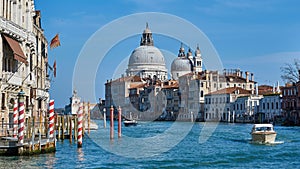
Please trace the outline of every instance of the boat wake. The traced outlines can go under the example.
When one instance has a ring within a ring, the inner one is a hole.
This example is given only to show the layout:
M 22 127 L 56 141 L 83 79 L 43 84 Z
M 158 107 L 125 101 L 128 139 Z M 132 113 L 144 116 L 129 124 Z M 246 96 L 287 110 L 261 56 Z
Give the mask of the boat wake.
M 266 145 L 275 145 L 282 144 L 285 142 L 283 141 L 277 141 L 269 143 L 266 143 L 254 141 L 250 140 L 250 143 L 253 144 Z

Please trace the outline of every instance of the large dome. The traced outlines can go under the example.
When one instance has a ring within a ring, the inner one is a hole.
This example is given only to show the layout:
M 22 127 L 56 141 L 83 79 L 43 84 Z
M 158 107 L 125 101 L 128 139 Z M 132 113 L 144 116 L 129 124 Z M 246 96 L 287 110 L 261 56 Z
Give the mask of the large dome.
M 134 50 L 131 55 L 129 59 L 128 69 L 132 68 L 134 69 L 138 67 L 143 67 L 151 69 L 165 69 L 165 63 L 164 58 L 162 54 L 159 49 L 153 46 L 140 46 Z M 157 66 L 155 67 L 148 67 L 151 66 Z

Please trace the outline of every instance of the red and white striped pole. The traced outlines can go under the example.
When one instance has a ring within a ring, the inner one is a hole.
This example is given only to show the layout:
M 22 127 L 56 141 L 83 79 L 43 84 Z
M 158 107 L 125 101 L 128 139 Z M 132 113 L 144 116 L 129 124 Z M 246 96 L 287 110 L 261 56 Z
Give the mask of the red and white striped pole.
M 19 110 L 18 127 L 18 143 L 23 144 L 24 140 L 24 94 L 25 94 L 22 89 L 18 94 L 18 105 L 19 109 L 17 110 Z
M 54 138 L 54 100 L 50 100 L 49 105 L 49 138 Z
M 78 121 L 78 133 L 77 140 L 78 144 L 77 144 L 79 149 L 81 146 L 82 148 L 82 139 L 83 123 L 83 105 L 81 102 L 80 105 L 79 109 L 77 113 Z
M 110 111 L 110 139 L 113 139 L 114 137 L 114 110 L 113 106 L 111 106 Z
M 13 114 L 13 137 L 16 138 L 17 138 L 18 134 L 18 101 L 16 100 L 14 101 Z
M 121 136 L 121 125 L 122 115 L 121 108 L 119 105 L 118 112 L 118 138 L 122 137 Z

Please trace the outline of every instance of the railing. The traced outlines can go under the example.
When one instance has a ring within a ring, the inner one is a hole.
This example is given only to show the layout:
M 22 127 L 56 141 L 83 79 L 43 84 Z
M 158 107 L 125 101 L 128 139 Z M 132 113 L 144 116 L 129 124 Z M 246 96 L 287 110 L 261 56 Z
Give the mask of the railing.
M 48 98 L 49 97 L 49 93 L 43 89 L 36 89 L 36 97 L 39 98 Z
M 2 30 L 3 28 L 5 33 L 14 33 L 12 34 L 17 35 L 23 39 L 27 39 L 29 41 L 33 43 L 35 42 L 35 37 L 32 32 L 29 31 L 23 28 L 17 24 L 2 17 L 0 17 L 0 27 Z
M 3 81 L 9 84 L 11 84 L 21 86 L 22 84 L 22 79 L 21 75 L 20 75 L 16 72 L 17 73 L 9 72 L 3 72 L 2 75 Z

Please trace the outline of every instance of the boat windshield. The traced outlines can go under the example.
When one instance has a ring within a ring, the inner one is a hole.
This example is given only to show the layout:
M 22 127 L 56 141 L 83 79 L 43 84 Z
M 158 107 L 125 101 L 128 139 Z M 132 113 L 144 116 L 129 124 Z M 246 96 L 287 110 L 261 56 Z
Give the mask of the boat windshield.
M 257 127 L 256 126 L 255 131 L 273 131 L 272 127 Z

